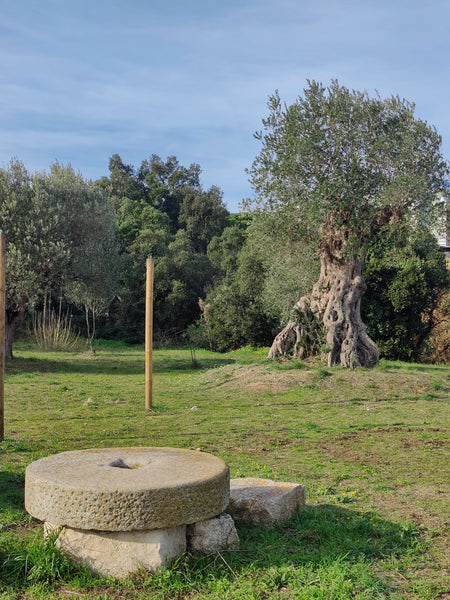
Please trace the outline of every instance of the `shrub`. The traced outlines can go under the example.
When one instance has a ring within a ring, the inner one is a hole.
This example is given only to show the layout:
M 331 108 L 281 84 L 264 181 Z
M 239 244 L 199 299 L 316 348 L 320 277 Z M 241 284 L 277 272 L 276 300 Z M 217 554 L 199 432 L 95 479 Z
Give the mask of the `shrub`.
M 441 299 L 435 312 L 435 324 L 430 334 L 425 343 L 423 351 L 420 358 L 421 362 L 436 364 L 450 364 L 450 290 L 442 295 Z

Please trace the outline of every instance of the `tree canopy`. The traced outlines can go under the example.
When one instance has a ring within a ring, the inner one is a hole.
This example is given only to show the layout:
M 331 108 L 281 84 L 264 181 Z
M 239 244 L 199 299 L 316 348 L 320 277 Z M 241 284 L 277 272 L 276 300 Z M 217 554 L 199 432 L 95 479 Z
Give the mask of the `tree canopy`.
M 283 105 L 277 92 L 269 100 L 269 116 L 263 120 L 264 130 L 255 135 L 263 145 L 249 172 L 255 192 L 254 209 L 260 212 L 277 232 L 288 240 L 302 238 L 308 241 L 314 240 L 321 263 L 321 274 L 310 295 L 302 298 L 296 306 L 296 314 L 275 340 L 271 352 L 272 356 L 285 353 L 304 354 L 308 336 L 319 320 L 325 325 L 330 365 L 339 362 L 346 366 L 376 364 L 379 352 L 366 332 L 360 317 L 360 301 L 365 289 L 362 271 L 369 244 L 379 233 L 396 221 L 406 217 L 418 227 L 429 225 L 434 217 L 437 195 L 443 188 L 447 165 L 440 152 L 441 139 L 435 129 L 414 116 L 414 105 L 397 97 L 371 99 L 366 92 L 351 91 L 334 80 L 327 88 L 316 82 L 309 82 L 302 97 L 290 106 Z
M 200 181 L 200 167 L 193 162 L 188 168 L 180 164 L 175 156 L 168 157 L 165 161 L 153 153 L 149 160 L 143 160 L 139 168 L 124 164 L 120 156 L 115 155 L 109 160 L 110 176 L 99 181 L 98 185 L 108 191 L 110 199 L 118 214 L 118 230 L 124 261 L 120 294 L 111 311 L 115 319 L 115 333 L 134 343 L 143 341 L 145 270 L 145 260 L 151 255 L 155 260 L 154 325 L 156 335 L 167 338 L 184 332 L 189 324 L 193 323 L 200 313 L 199 298 L 204 295 L 206 286 L 212 283 L 214 269 L 207 255 L 207 247 L 213 238 L 221 234 L 227 223 L 228 213 L 223 203 L 223 194 L 216 185 L 205 191 Z
M 366 92 L 351 91 L 334 81 L 328 88 L 317 82 L 310 82 L 303 95 L 291 106 L 284 106 L 277 92 L 269 100 L 270 116 L 263 120 L 264 131 L 256 134 L 263 146 L 250 171 L 251 182 L 256 192 L 255 207 L 278 215 L 277 226 L 283 224 L 283 230 L 317 241 L 319 246 L 329 244 L 332 237 L 335 252 L 361 254 L 381 228 L 412 210 L 419 224 L 431 222 L 437 193 L 443 190 L 448 166 L 440 152 L 441 138 L 434 128 L 414 117 L 414 105 L 397 97 L 382 99 L 378 97 L 370 98 Z

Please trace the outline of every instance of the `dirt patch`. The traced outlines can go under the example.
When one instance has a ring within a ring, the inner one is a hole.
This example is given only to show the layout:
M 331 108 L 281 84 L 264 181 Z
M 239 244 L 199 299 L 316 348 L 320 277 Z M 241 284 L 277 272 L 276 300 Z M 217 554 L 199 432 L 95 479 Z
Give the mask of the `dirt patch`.
M 354 462 L 367 465 L 378 465 L 381 461 L 381 457 L 372 451 L 364 448 L 364 440 L 367 436 L 366 432 L 358 431 L 360 432 L 349 432 L 342 435 L 335 439 L 322 439 L 317 442 L 320 449 L 327 457 L 331 458 Z
M 296 440 L 288 439 L 258 432 L 247 436 L 245 446 L 233 446 L 234 451 L 241 452 L 253 455 L 257 455 L 261 452 L 272 452 L 276 449 L 287 448 L 297 443 Z
M 425 428 L 421 430 L 405 427 L 386 427 L 345 433 L 332 438 L 318 440 L 318 447 L 328 459 L 354 465 L 348 469 L 349 474 L 347 484 L 350 482 L 370 497 L 370 504 L 383 514 L 391 515 L 397 520 L 406 520 L 430 530 L 443 531 L 447 525 L 445 511 L 445 497 L 449 488 L 445 472 L 441 471 L 446 440 L 417 438 L 418 433 L 445 433 L 435 428 Z
M 233 365 L 228 365 L 221 368 L 205 373 L 202 378 L 202 382 L 206 389 L 210 388 L 221 387 L 227 389 L 245 389 L 251 392 L 260 394 L 265 393 L 278 394 L 308 383 L 311 381 L 312 371 L 306 370 L 278 371 L 271 369 L 265 369 L 258 366 L 242 367 L 237 367 Z
M 351 459 L 357 458 L 359 462 L 367 464 L 376 464 L 384 461 L 383 457 L 386 453 L 386 449 L 411 450 L 423 448 L 432 449 L 441 449 L 450 445 L 447 440 L 439 439 L 417 439 L 417 431 L 412 428 L 394 426 L 383 428 L 373 428 L 367 431 L 363 430 L 352 432 L 347 432 L 334 439 L 324 439 L 319 442 L 319 446 L 329 457 Z M 438 428 L 424 428 L 423 431 L 429 433 L 444 433 Z

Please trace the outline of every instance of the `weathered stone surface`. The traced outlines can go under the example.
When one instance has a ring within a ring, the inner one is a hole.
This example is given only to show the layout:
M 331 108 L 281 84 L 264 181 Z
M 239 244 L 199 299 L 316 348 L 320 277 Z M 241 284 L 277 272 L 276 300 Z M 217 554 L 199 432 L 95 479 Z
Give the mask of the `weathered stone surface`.
M 154 573 L 166 566 L 175 558 L 181 555 L 186 550 L 186 526 L 146 531 L 103 532 L 99 531 L 74 529 L 66 527 L 59 528 L 46 522 L 45 527 L 46 535 L 60 531 L 55 544 L 67 553 L 78 563 L 83 564 L 93 571 L 105 576 L 124 577 L 140 568 L 146 568 Z
M 201 552 L 213 552 L 226 549 L 235 550 L 239 548 L 239 538 L 232 517 L 226 513 L 213 518 L 192 524 L 187 527 L 187 538 L 188 546 L 194 550 Z
M 305 491 L 304 486 L 295 483 L 281 482 L 256 478 L 240 478 L 230 480 L 230 502 L 229 509 L 234 519 L 241 522 L 255 524 L 262 524 L 268 527 L 272 527 L 276 524 L 289 519 L 297 509 L 305 504 Z
M 117 531 L 151 530 L 177 526 L 205 520 L 223 512 L 229 501 L 229 469 L 221 459 L 209 454 L 191 450 L 168 448 L 111 448 L 67 452 L 47 457 L 34 462 L 27 467 L 25 478 L 25 509 L 35 517 L 57 525 L 86 530 Z

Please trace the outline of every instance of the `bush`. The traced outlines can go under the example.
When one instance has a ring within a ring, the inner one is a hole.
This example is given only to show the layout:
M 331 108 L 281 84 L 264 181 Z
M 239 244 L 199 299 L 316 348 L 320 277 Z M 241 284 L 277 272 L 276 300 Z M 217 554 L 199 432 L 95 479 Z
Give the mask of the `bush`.
M 446 269 L 444 258 L 433 235 L 426 231 L 417 231 L 406 228 L 391 235 L 380 238 L 372 246 L 368 254 L 364 275 L 367 285 L 367 290 L 362 303 L 362 317 L 369 334 L 378 345 L 382 357 L 393 360 L 403 360 L 418 361 L 424 346 L 434 327 L 436 310 L 443 292 L 448 289 L 450 273 Z
M 436 364 L 450 364 L 450 292 L 443 293 L 435 313 L 435 324 L 430 335 L 425 342 L 423 351 L 420 357 L 421 362 Z
M 274 325 L 271 319 L 267 317 L 259 302 L 244 295 L 240 292 L 236 285 L 228 285 L 224 283 L 217 286 L 212 294 L 208 296 L 208 301 L 201 303 L 203 314 L 197 324 L 196 337 L 197 345 L 215 351 L 224 352 L 244 346 L 264 346 L 270 344 L 274 335 Z

